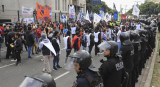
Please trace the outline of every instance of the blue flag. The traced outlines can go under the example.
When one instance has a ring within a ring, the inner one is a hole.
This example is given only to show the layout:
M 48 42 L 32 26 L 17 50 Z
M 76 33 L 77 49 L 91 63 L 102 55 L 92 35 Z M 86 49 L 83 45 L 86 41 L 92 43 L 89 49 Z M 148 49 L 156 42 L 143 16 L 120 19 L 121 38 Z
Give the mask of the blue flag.
M 118 19 L 118 12 L 114 12 L 114 17 L 112 18 L 117 19 Z

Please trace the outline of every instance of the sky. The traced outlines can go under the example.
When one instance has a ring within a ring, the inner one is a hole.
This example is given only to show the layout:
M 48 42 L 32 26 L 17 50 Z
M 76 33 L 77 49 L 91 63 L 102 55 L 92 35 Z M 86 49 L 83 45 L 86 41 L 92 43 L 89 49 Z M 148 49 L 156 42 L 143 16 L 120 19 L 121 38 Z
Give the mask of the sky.
M 123 9 L 123 13 L 125 13 L 125 9 L 126 7 L 126 12 L 130 9 L 131 9 L 134 4 L 137 4 L 137 1 L 139 5 L 143 3 L 144 3 L 145 0 L 101 0 L 107 3 L 105 4 L 109 5 L 107 6 L 113 9 L 113 3 L 115 3 L 116 7 L 117 10 L 120 11 L 120 4 Z

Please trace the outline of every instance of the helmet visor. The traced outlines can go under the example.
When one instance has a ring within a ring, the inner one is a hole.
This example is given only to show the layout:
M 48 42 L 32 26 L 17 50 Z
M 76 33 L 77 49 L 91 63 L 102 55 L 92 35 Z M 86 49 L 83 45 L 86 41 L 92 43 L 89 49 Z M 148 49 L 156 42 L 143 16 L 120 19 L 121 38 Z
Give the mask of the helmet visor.
M 26 77 L 24 81 L 23 81 L 19 87 L 42 87 L 43 85 L 43 83 L 35 79 L 28 77 Z
M 111 45 L 106 41 L 104 42 L 102 42 L 102 43 L 98 45 L 98 47 L 100 50 L 101 51 L 109 50 L 111 47 Z

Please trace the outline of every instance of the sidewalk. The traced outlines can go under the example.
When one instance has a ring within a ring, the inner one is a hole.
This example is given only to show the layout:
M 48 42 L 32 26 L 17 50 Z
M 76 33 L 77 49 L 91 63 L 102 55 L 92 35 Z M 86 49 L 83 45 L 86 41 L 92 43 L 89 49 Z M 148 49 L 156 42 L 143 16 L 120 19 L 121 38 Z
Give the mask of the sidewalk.
M 160 42 L 158 45 L 158 49 L 156 58 L 155 63 L 153 75 L 151 85 L 150 87 L 160 87 L 160 62 L 159 64 L 160 60 L 159 52 L 160 46 Z M 159 43 L 160 41 L 160 33 L 157 33 L 158 35 L 157 34 L 158 38 Z

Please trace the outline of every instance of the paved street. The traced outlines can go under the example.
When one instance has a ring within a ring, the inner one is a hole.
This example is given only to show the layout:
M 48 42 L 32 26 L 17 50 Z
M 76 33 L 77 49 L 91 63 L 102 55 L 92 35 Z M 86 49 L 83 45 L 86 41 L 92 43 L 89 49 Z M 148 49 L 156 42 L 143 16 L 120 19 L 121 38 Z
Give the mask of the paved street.
M 25 75 L 26 76 L 30 76 L 34 74 L 42 72 L 43 66 L 43 62 L 41 61 L 42 57 L 42 55 L 40 54 L 36 55 L 32 55 L 32 59 L 28 59 L 27 57 L 27 53 L 26 51 L 21 54 L 22 60 L 22 64 L 18 66 L 15 66 L 15 62 L 12 62 L 10 61 L 11 59 L 8 60 L 4 59 L 6 54 L 6 48 L 5 45 L 2 49 L 2 57 L 3 59 L 1 63 L 0 64 L 0 87 L 18 87 L 21 82 L 23 81 Z M 64 45 L 62 37 L 61 38 L 61 49 L 62 47 L 60 58 L 60 64 L 63 68 L 58 70 L 57 71 L 53 70 L 52 75 L 54 78 L 56 82 L 57 87 L 71 87 L 73 82 L 76 78 L 76 74 L 74 70 L 68 71 L 64 69 L 64 64 L 65 58 L 66 53 L 64 49 Z M 99 67 L 101 63 L 100 64 L 99 60 L 104 57 L 102 56 L 94 56 L 94 48 L 92 52 L 93 58 L 93 62 L 94 66 Z M 51 67 L 52 65 L 53 58 L 52 57 L 50 61 Z M 71 55 L 73 53 L 72 51 Z

